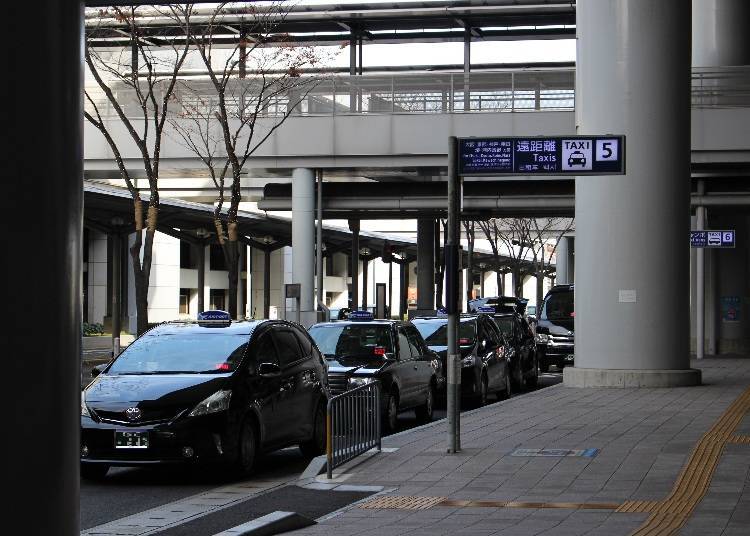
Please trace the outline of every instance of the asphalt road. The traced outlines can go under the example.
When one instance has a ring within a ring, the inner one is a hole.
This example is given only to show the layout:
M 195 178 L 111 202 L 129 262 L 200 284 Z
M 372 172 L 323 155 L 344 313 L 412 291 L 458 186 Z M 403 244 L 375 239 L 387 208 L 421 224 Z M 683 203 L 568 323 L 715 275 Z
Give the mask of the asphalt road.
M 97 483 L 82 481 L 81 486 L 80 505 L 81 529 L 90 528 L 126 516 L 235 482 L 230 476 L 215 469 L 179 468 L 112 468 L 104 481 Z M 296 448 L 290 448 L 267 455 L 256 466 L 255 478 L 267 480 L 295 480 L 311 461 Z M 539 389 L 560 383 L 563 375 L 557 371 L 540 375 Z M 399 415 L 399 432 L 419 425 L 412 411 Z M 446 415 L 444 406 L 438 405 L 435 410 L 434 420 L 444 419 Z M 526 394 L 522 392 L 512 395 L 518 397 Z M 495 399 L 491 397 L 491 403 L 495 403 Z

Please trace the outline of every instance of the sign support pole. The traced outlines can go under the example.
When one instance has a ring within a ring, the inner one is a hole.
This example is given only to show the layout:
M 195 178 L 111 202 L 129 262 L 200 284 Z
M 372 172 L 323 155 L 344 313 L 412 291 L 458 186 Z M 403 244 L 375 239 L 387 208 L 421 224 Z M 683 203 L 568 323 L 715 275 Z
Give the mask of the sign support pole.
M 448 315 L 447 332 L 447 404 L 448 436 L 447 453 L 457 453 L 461 450 L 460 437 L 460 401 L 461 393 L 460 356 L 458 352 L 458 327 L 459 313 L 458 308 L 459 248 L 460 237 L 459 233 L 461 206 L 461 181 L 458 171 L 458 141 L 456 137 L 450 137 L 448 151 L 448 205 L 447 234 L 444 248 L 446 257 L 446 311 Z
M 705 335 L 705 255 L 704 248 L 698 248 L 696 252 L 696 359 L 704 359 Z M 696 228 L 701 231 L 706 229 L 706 206 L 698 206 L 696 209 Z M 697 187 L 699 196 L 705 195 L 705 182 L 699 179 Z

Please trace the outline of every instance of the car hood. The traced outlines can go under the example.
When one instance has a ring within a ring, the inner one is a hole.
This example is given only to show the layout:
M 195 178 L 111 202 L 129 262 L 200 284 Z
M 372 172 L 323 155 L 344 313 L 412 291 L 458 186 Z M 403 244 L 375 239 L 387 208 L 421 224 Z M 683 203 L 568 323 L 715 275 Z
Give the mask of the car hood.
M 390 362 L 381 358 L 353 357 L 346 357 L 342 358 L 328 359 L 328 368 L 329 372 L 338 373 L 352 373 L 354 372 L 374 374 L 384 369 Z
M 174 415 L 178 410 L 191 408 L 215 392 L 226 387 L 229 374 L 216 375 L 200 374 L 152 375 L 114 375 L 100 374 L 85 391 L 86 405 L 98 413 L 105 412 L 120 412 L 130 407 L 136 406 L 152 414 Z

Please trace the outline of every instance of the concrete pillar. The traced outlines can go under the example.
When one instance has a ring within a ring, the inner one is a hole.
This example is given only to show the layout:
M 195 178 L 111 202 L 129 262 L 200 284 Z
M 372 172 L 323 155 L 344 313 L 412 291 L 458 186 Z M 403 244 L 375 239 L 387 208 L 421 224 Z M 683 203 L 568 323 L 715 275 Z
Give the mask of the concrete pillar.
M 83 110 L 82 85 L 83 1 L 63 3 L 53 0 L 42 0 L 35 4 L 34 26 L 39 33 L 30 41 L 22 24 L 9 24 L 2 33 L 3 50 L 16 50 L 23 41 L 23 53 L 7 54 L 4 67 L 8 82 L 3 84 L 2 98 L 7 104 L 3 125 L 11 137 L 1 148 L 7 176 L 25 179 L 5 181 L 4 192 L 9 200 L 4 207 L 3 260 L 0 276 L 3 286 L 5 314 L 2 331 L 4 363 L 2 391 L 8 402 L 2 424 L 11 435 L 16 455 L 3 465 L 3 479 L 14 487 L 4 500 L 4 524 L 26 534 L 51 534 L 67 536 L 79 535 L 79 445 L 81 374 L 83 155 L 82 125 Z M 30 57 L 35 67 L 46 74 L 44 83 L 21 84 L 19 78 L 27 71 Z M 6 5 L 5 16 L 18 22 L 28 15 L 28 6 L 17 3 Z M 30 325 L 37 325 L 43 336 L 30 332 Z M 30 380 L 30 367 L 39 372 Z
M 298 168 L 293 170 L 292 179 L 292 282 L 301 284 L 300 302 L 300 321 L 302 325 L 309 326 L 316 322 L 316 318 L 314 303 L 315 290 L 314 285 L 314 238 L 315 220 L 314 216 L 315 200 L 315 176 L 313 170 L 305 168 Z
M 699 67 L 734 66 L 750 64 L 750 33 L 746 30 L 750 19 L 750 3 L 746 0 L 692 0 L 692 66 Z
M 417 221 L 417 265 L 418 269 L 417 278 L 417 314 L 431 314 L 435 309 L 435 248 L 435 223 L 433 219 L 422 218 Z
M 205 300 L 206 288 L 205 284 L 206 262 L 206 244 L 202 242 L 196 246 L 198 255 L 197 256 L 197 279 L 198 277 L 197 285 L 198 307 L 198 313 L 205 312 Z
M 362 258 L 362 297 L 361 310 L 367 310 L 368 302 L 368 271 L 370 258 L 366 256 Z
M 574 237 L 563 236 L 559 241 L 556 250 L 556 284 L 574 284 Z
M 700 382 L 700 371 L 690 369 L 688 338 L 689 328 L 689 247 L 690 103 L 690 15 L 680 0 L 580 0 L 577 4 L 577 44 L 576 117 L 578 134 L 618 133 L 627 136 L 627 175 L 619 176 L 576 177 L 576 238 L 577 268 L 575 332 L 575 367 L 564 370 L 564 383 L 570 386 L 610 386 L 617 387 L 694 385 Z
M 360 224 L 359 220 L 349 220 L 349 227 L 352 234 L 352 242 L 350 258 L 349 271 L 351 282 L 351 288 L 350 297 L 352 310 L 356 310 L 358 308 L 359 286 L 359 238 Z

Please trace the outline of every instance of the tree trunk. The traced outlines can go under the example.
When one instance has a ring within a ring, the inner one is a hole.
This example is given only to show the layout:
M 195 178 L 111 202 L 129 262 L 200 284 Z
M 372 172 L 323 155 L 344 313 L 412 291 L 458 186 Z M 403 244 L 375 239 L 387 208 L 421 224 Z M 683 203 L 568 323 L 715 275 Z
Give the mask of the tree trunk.
M 513 270 L 513 282 L 515 298 L 516 297 L 520 298 L 523 297 L 523 284 L 520 267 Z
M 536 306 L 536 310 L 537 318 L 541 311 L 541 306 L 543 299 L 543 294 L 544 272 L 541 270 L 536 272 L 536 285 L 537 293 Z
M 223 244 L 223 250 L 228 272 L 228 304 L 227 311 L 232 319 L 238 319 L 238 309 L 237 304 L 239 273 L 239 256 L 237 222 L 232 222 L 227 225 L 228 239 Z
M 140 197 L 134 200 L 135 240 L 130 249 L 131 258 L 134 274 L 134 280 L 136 300 L 136 323 L 137 336 L 142 335 L 148 328 L 148 294 L 153 244 L 158 213 L 158 208 L 149 206 L 148 210 L 147 225 L 145 233 L 145 242 L 143 238 L 143 215 Z

